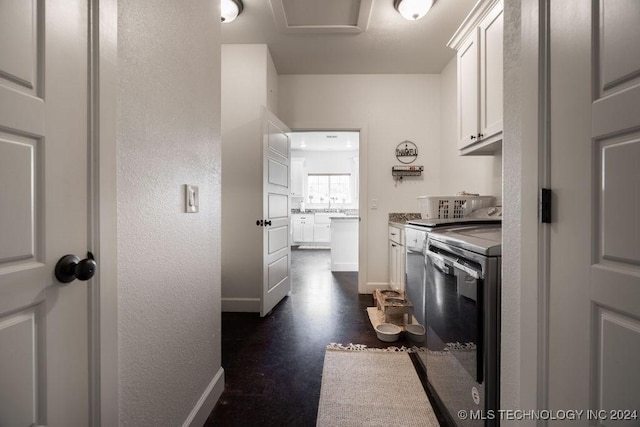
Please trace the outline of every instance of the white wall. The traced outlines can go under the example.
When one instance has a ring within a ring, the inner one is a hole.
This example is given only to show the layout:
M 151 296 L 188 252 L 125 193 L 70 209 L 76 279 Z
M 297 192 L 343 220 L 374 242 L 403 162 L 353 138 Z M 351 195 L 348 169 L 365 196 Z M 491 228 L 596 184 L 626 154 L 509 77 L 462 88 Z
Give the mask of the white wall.
M 222 104 L 221 123 L 223 148 L 222 153 L 222 225 L 222 307 L 223 311 L 238 311 L 259 312 L 262 282 L 262 228 L 256 226 L 255 221 L 262 217 L 263 207 L 262 164 L 263 138 L 262 109 L 267 105 L 272 112 L 277 112 L 277 107 L 274 103 L 278 101 L 277 75 L 267 47 L 263 44 L 222 45 Z
M 457 137 L 457 60 L 455 56 L 441 72 L 441 122 L 442 126 L 440 159 L 441 175 L 441 194 L 446 195 L 455 194 L 463 190 L 469 192 L 496 196 L 500 205 L 502 190 L 502 152 L 494 156 L 459 156 L 457 146 L 458 142 Z
M 117 207 L 118 211 L 119 381 L 120 426 L 179 426 L 195 415 L 194 425 L 203 423 L 225 385 L 221 363 L 220 271 L 220 194 L 221 190 L 220 135 L 220 25 L 218 5 L 207 0 L 195 0 L 188 3 L 163 0 L 148 2 L 120 0 L 118 14 L 118 55 L 119 65 Z M 200 213 L 184 214 L 184 184 L 198 184 L 200 192 Z M 199 413 L 193 412 L 202 396 L 206 397 Z
M 539 333 L 544 333 L 544 313 L 540 310 L 544 305 L 544 283 L 537 273 L 540 257 L 538 250 L 542 240 L 537 216 L 538 210 L 538 188 L 541 178 L 538 168 L 539 162 L 539 75 L 538 52 L 540 40 L 538 15 L 541 13 L 538 0 L 513 0 L 505 3 L 504 14 L 504 103 L 504 126 L 505 138 L 508 142 L 504 144 L 504 192 L 502 270 L 501 391 L 501 404 L 503 408 L 515 408 L 530 409 L 547 407 L 544 379 L 538 378 L 538 368 L 544 369 L 546 362 L 542 355 L 546 350 L 543 343 L 539 343 Z M 531 421 L 505 421 L 504 425 L 535 426 L 537 422 Z

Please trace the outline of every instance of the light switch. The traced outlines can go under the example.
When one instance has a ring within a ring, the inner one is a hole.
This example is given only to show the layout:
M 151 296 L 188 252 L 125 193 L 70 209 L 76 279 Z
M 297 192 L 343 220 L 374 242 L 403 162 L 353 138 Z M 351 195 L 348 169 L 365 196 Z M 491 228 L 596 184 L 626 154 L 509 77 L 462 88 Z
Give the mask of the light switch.
M 199 210 L 199 193 L 198 186 L 190 185 L 185 185 L 185 213 L 197 213 Z

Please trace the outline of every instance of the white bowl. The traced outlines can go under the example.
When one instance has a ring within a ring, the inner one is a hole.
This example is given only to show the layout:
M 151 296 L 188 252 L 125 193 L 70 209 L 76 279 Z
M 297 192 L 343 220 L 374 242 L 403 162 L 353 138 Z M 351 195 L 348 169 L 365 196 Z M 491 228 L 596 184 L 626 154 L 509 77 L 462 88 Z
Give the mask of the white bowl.
M 382 323 L 378 325 L 375 328 L 378 339 L 385 342 L 393 342 L 397 341 L 400 335 L 402 329 L 398 326 L 393 324 L 387 323 Z
M 424 340 L 426 330 L 424 326 L 419 324 L 407 324 L 405 328 L 407 336 L 411 341 L 418 342 L 423 342 Z

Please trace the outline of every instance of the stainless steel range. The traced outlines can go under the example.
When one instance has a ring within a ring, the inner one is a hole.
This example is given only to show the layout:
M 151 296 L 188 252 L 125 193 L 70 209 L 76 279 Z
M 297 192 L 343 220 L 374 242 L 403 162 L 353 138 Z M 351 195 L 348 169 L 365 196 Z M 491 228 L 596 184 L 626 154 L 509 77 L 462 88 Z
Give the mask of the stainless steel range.
M 489 414 L 497 414 L 499 390 L 499 357 L 501 234 L 501 226 L 464 226 L 430 233 L 426 243 L 425 300 L 426 304 L 427 350 L 418 355 L 426 371 L 428 384 L 440 409 L 454 426 L 494 426 L 499 424 L 497 419 L 486 419 Z M 458 416 L 459 410 L 483 416 L 476 419 L 468 416 L 464 419 Z

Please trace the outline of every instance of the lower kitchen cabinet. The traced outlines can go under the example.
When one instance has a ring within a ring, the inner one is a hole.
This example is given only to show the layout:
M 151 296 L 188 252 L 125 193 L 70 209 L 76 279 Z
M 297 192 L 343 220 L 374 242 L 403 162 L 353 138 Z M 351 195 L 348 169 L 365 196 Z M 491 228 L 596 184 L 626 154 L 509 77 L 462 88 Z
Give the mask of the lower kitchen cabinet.
M 405 261 L 404 230 L 405 229 L 389 225 L 389 282 L 390 288 L 404 290 L 405 288 Z
M 327 224 L 323 223 L 319 224 L 316 223 L 314 226 L 314 237 L 313 241 L 320 243 L 327 243 L 331 241 L 331 223 Z
M 293 242 L 297 243 L 310 242 L 314 241 L 314 214 L 294 214 L 292 216 Z

